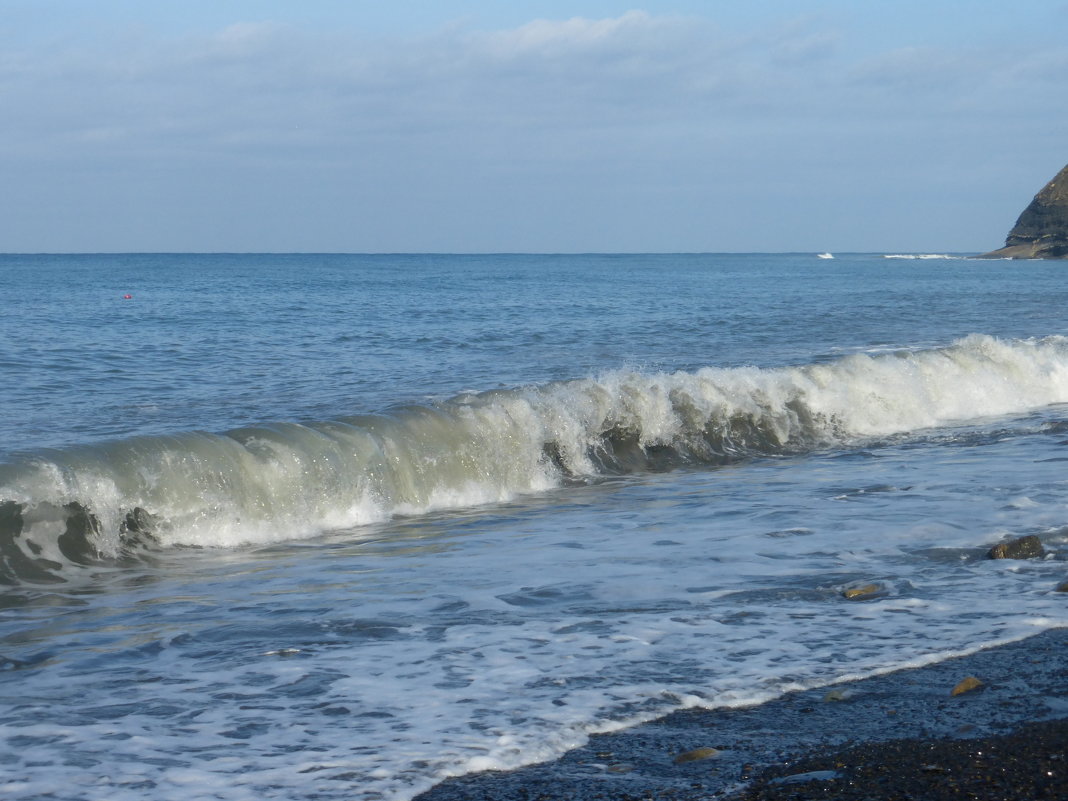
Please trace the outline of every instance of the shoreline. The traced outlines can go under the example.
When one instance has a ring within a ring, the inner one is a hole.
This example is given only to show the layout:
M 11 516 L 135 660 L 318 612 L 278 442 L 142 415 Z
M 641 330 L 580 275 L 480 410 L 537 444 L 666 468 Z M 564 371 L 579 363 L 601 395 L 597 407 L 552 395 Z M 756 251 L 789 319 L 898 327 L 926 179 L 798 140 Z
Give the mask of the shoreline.
M 448 779 L 416 797 L 416 801 L 630 801 L 641 799 L 760 801 L 899 799 L 1051 799 L 1068 797 L 1068 628 L 1051 629 L 1028 638 L 929 665 L 789 694 L 759 706 L 731 709 L 686 709 L 626 730 L 591 736 L 588 743 L 551 761 L 504 772 L 486 772 Z M 979 678 L 983 686 L 955 696 L 950 692 L 968 676 Z

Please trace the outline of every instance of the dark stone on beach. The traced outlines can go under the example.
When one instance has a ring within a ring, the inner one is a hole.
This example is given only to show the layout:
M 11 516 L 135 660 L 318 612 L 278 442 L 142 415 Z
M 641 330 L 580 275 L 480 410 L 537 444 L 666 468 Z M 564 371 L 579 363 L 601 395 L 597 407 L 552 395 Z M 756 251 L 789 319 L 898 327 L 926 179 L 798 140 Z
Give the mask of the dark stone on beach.
M 1056 592 L 1068 592 L 1068 580 L 1065 580 L 1058 585 L 1055 589 Z
M 1037 194 L 1020 216 L 1007 238 L 1003 248 L 984 254 L 979 258 L 1042 259 L 1068 259 L 1068 166 L 1066 166 Z
M 1005 801 L 1009 799 L 1053 801 L 1068 797 L 1068 721 L 1060 720 L 1028 724 L 1011 734 L 972 740 L 902 740 L 865 745 L 790 764 L 785 776 L 782 768 L 771 769 L 757 779 L 736 801 L 794 801 L 798 799 L 833 799 L 837 801 L 901 801 L 920 799 L 974 799 L 978 801 Z M 813 780 L 802 783 L 782 779 L 814 774 Z
M 952 696 L 958 696 L 980 688 L 984 686 L 982 681 L 973 676 L 969 676 L 957 683 L 949 694 Z
M 674 764 L 682 764 L 714 758 L 720 754 L 719 749 L 708 747 L 703 747 L 682 753 L 675 757 Z
M 995 559 L 1027 559 L 1044 557 L 1046 553 L 1039 538 L 1033 534 L 995 545 L 988 553 L 988 558 Z

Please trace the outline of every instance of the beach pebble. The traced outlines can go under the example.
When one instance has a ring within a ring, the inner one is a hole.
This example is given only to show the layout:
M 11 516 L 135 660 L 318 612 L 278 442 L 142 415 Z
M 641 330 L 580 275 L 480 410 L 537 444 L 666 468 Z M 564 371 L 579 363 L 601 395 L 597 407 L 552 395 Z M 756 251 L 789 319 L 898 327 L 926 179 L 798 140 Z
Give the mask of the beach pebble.
M 846 599 L 853 600 L 858 600 L 870 597 L 883 592 L 884 589 L 881 584 L 873 583 L 851 587 L 844 589 L 842 594 Z
M 720 752 L 717 748 L 703 747 L 682 753 L 675 757 L 674 764 L 681 764 L 708 759 L 718 756 Z
M 840 777 L 840 773 L 833 770 L 817 770 L 773 779 L 768 783 L 772 785 L 802 783 L 812 781 L 834 781 Z
M 1056 586 L 1055 591 L 1058 592 L 1068 592 L 1068 580 L 1065 580 Z
M 979 688 L 983 686 L 983 682 L 974 676 L 969 676 L 962 680 L 952 689 L 951 696 L 957 696 Z

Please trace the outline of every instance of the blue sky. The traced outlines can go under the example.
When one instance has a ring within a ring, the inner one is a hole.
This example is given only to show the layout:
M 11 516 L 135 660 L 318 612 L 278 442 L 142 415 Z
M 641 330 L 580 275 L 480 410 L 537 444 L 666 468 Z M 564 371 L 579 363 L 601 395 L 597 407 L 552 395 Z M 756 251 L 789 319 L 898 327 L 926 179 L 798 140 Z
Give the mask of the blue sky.
M 508 2 L 197 0 L 152 3 L 112 0 L 0 0 L 0 252 L 133 251 L 563 252 L 574 251 L 981 251 L 997 247 L 1026 203 L 1068 160 L 1068 0 L 894 2 L 757 0 L 743 2 Z

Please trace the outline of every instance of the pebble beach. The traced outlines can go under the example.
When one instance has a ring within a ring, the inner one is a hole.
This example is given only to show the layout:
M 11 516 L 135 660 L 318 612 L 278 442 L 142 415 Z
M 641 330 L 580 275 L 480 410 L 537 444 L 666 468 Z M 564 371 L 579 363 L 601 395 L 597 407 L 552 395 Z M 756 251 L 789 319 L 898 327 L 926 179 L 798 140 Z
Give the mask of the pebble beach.
M 923 667 L 788 694 L 775 701 L 751 708 L 680 711 L 633 729 L 592 737 L 589 744 L 555 761 L 508 772 L 478 774 L 450 780 L 417 797 L 421 801 L 594 801 L 635 801 L 639 799 L 762 801 L 904 799 L 1059 799 L 1068 795 L 1068 629 L 1055 629 L 1030 638 Z M 975 685 L 954 695 L 954 688 Z

